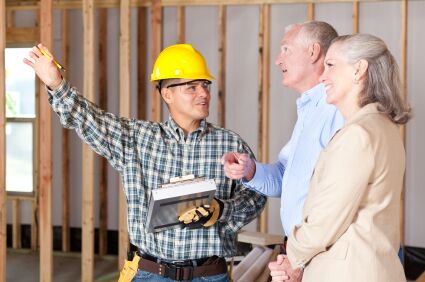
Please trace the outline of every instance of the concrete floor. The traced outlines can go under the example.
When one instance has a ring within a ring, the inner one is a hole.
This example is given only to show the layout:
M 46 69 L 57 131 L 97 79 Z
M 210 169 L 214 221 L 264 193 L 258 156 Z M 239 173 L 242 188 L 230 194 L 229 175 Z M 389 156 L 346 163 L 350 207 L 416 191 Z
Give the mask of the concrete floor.
M 15 282 L 35 282 L 39 281 L 39 253 L 26 250 L 8 250 L 7 255 L 7 272 L 6 281 Z M 54 252 L 53 262 L 54 264 L 53 277 L 53 281 L 58 282 L 68 282 L 81 281 L 81 257 L 80 253 L 68 253 Z M 94 277 L 95 281 L 100 282 L 117 281 L 118 277 L 117 260 L 117 256 L 106 256 L 104 257 L 95 257 Z

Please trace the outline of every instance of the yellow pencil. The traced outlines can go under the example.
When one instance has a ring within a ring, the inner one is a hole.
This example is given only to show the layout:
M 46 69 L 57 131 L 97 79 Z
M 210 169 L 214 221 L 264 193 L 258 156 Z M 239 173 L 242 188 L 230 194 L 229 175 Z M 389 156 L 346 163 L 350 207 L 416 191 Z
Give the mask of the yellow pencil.
M 53 63 L 60 69 L 65 71 L 65 68 L 54 59 L 53 58 Z M 50 59 L 51 59 L 51 56 L 50 56 L 43 50 L 37 46 L 36 46 L 39 51 L 46 57 Z

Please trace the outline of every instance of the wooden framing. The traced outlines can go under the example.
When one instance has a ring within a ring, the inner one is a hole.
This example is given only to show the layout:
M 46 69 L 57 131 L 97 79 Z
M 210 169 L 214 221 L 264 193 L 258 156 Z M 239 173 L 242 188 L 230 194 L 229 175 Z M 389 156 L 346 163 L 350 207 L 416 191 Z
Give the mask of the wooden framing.
M 176 6 L 207 6 L 230 5 L 252 5 L 275 4 L 295 4 L 326 3 L 351 3 L 355 0 L 207 0 L 161 0 L 161 7 Z M 18 10 L 39 9 L 39 0 L 7 0 L 7 9 Z M 54 9 L 80 9 L 83 0 L 56 0 L 54 3 Z M 120 0 L 95 0 L 94 4 L 96 8 L 104 8 L 119 7 L 120 3 Z M 156 0 L 130 0 L 130 7 L 146 7 L 155 5 Z M 399 0 L 361 0 L 361 2 L 372 2 L 395 1 L 401 1 Z M 421 0 L 412 0 L 415 1 L 423 1 Z
M 315 18 L 315 4 L 313 3 L 309 3 L 308 6 L 307 17 L 309 21 L 313 21 Z
M 11 44 L 15 45 L 16 44 L 21 45 L 30 43 L 31 44 L 32 44 L 39 41 L 39 36 L 40 32 L 38 28 L 24 28 L 12 27 L 8 27 L 6 33 L 6 44 Z
M 69 143 L 69 129 L 62 128 L 61 131 L 62 139 L 61 137 L 62 149 L 62 164 L 61 168 L 62 174 L 62 251 L 66 252 L 70 252 L 70 184 L 69 161 L 69 153 L 70 148 Z M 66 66 L 70 65 L 69 64 L 69 29 L 68 10 L 62 10 L 61 13 L 61 58 L 62 63 Z
M 269 159 L 269 110 L 270 88 L 269 86 L 270 82 L 270 4 L 265 4 L 261 6 L 260 22 L 259 45 L 259 82 L 259 136 L 258 151 L 259 160 L 264 163 L 268 163 Z M 268 228 L 267 224 L 268 214 L 268 207 L 267 205 L 260 216 L 257 226 L 257 230 L 266 233 Z
M 142 7 L 138 8 L 137 25 L 138 29 L 137 42 L 137 63 L 138 69 L 137 78 L 137 85 L 138 89 L 137 102 L 138 105 L 137 110 L 137 115 L 138 119 L 144 120 L 147 118 L 146 109 L 146 98 L 147 94 L 145 90 L 146 88 L 146 69 L 147 55 L 148 51 L 147 44 L 147 8 Z
M 358 33 L 359 31 L 359 2 L 358 0 L 354 0 L 353 4 L 352 17 L 352 27 L 353 33 Z
M 13 233 L 12 244 L 12 248 L 15 249 L 21 248 L 21 220 L 21 210 L 20 199 L 16 199 L 12 200 L 12 207 L 13 213 L 12 211 L 13 221 L 12 228 L 13 230 L 12 235 Z
M 130 4 L 129 0 L 121 0 L 120 13 L 120 49 L 119 53 L 120 65 L 119 71 L 120 83 L 120 116 L 129 118 L 131 113 L 131 108 L 130 104 L 131 100 L 130 95 L 131 95 L 130 84 L 131 56 L 131 37 L 130 33 L 131 29 L 130 23 L 131 17 Z M 119 255 L 118 260 L 119 266 L 122 266 L 126 257 L 127 247 L 129 244 L 127 222 L 127 213 L 126 206 L 127 208 L 126 198 L 124 194 L 121 180 L 119 186 Z
M 99 65 L 98 69 L 99 73 L 99 105 L 101 109 L 106 110 L 108 106 L 107 89 L 107 66 L 108 68 L 107 59 L 107 29 L 108 9 L 99 9 L 99 49 Z M 107 178 L 108 164 L 106 159 L 102 157 L 99 157 L 99 207 L 100 205 L 99 214 L 99 255 L 103 256 L 107 254 L 107 237 L 108 215 L 108 193 Z
M 6 121 L 5 104 L 5 60 L 6 34 L 6 14 L 5 1 L 0 1 L 0 257 L 2 258 L 0 261 L 0 281 L 6 281 L 6 234 L 7 230 L 6 225 L 6 213 L 7 209 L 6 204 L 6 170 L 5 172 L 6 165 L 5 130 Z
M 408 29 L 407 31 L 408 23 L 408 0 L 402 0 L 401 7 L 402 16 L 401 21 L 402 19 L 401 26 L 401 57 L 400 70 L 401 82 L 403 91 L 402 92 L 405 98 L 407 97 L 407 35 Z M 403 183 L 403 188 L 400 201 L 400 236 L 401 244 L 404 245 L 405 233 L 404 229 L 405 225 L 405 219 L 404 221 L 405 213 L 405 179 Z M 406 135 L 406 125 L 402 125 L 400 128 L 400 132 L 405 145 Z
M 218 51 L 219 55 L 219 65 L 218 88 L 218 122 L 220 127 L 225 127 L 226 123 L 225 115 L 226 111 L 226 93 L 225 89 L 226 81 L 226 70 L 225 72 L 226 66 L 226 15 L 227 7 L 222 4 L 219 8 L 219 15 L 218 19 L 219 29 L 219 47 Z
M 39 134 L 39 162 L 40 166 L 39 179 L 39 204 L 40 258 L 40 281 L 44 282 L 48 282 L 52 281 L 53 271 L 53 242 L 52 219 L 52 122 L 51 118 L 52 114 L 48 103 L 47 94 L 44 84 L 40 82 L 40 116 L 40 128 L 44 134 Z M 52 0 L 41 0 L 40 7 L 40 40 L 47 49 L 51 50 L 53 45 L 52 30 L 52 25 L 53 5 Z
M 82 281 L 93 281 L 94 259 L 94 157 L 94 153 L 87 144 L 83 144 L 82 175 L 82 249 L 82 275 L 81 277 Z M 85 58 L 83 64 L 84 81 L 83 92 L 86 98 L 91 101 L 95 101 L 95 42 L 94 29 L 95 31 L 94 12 L 94 0 L 83 0 L 83 23 L 84 31 L 83 36 L 84 38 L 83 43 Z
M 178 7 L 177 8 L 177 43 L 185 43 L 185 22 L 186 24 L 185 17 L 185 8 L 184 6 L 180 6 Z
M 162 12 L 163 14 L 162 4 L 161 0 L 152 0 L 151 12 L 152 30 L 152 48 L 151 52 L 152 54 L 152 58 L 157 58 L 160 52 L 162 45 Z M 152 87 L 152 120 L 157 122 L 161 121 L 162 115 L 162 100 L 160 96 L 157 92 L 154 85 Z

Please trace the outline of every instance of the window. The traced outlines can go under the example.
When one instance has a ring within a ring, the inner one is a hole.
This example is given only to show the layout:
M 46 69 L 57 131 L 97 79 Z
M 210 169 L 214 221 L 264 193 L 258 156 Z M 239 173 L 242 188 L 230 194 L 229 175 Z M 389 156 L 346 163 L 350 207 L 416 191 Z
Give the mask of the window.
M 6 190 L 9 192 L 33 192 L 35 185 L 35 145 L 36 99 L 36 83 L 34 71 L 22 62 L 22 59 L 28 55 L 30 48 L 6 48 L 5 53 L 6 83 Z

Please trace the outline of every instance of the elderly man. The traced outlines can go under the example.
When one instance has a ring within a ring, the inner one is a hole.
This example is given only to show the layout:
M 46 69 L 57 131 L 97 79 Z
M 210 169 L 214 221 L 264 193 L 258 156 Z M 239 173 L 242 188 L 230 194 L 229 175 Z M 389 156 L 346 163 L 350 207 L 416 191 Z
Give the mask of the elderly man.
M 210 124 L 206 120 L 209 114 L 211 77 L 203 56 L 189 44 L 181 44 L 170 46 L 162 51 L 155 63 L 151 78 L 156 83 L 158 92 L 166 103 L 170 113 L 169 120 L 160 123 L 123 118 L 105 112 L 79 94 L 60 74 L 54 63 L 52 54 L 40 44 L 32 49 L 29 55 L 31 59 L 24 59 L 25 63 L 31 66 L 48 88 L 49 102 L 58 115 L 63 126 L 74 129 L 83 141 L 87 143 L 95 152 L 106 158 L 115 169 L 121 174 L 127 201 L 128 221 L 128 229 L 131 243 L 136 246 L 141 257 L 138 267 L 138 271 L 133 281 L 160 281 L 181 280 L 204 281 L 228 281 L 225 257 L 234 255 L 236 251 L 236 232 L 256 217 L 262 210 L 267 199 L 257 192 L 245 188 L 240 182 L 226 178 L 219 159 L 225 152 L 234 151 L 253 156 L 249 147 L 236 133 Z M 217 186 L 214 203 L 205 215 L 194 224 L 202 228 L 193 228 L 193 223 L 188 223 L 191 228 L 175 228 L 149 234 L 146 226 L 150 193 L 171 178 L 188 174 L 214 179 Z M 43 55 L 40 49 L 48 55 Z
M 311 21 L 288 26 L 282 39 L 280 52 L 276 60 L 276 64 L 281 69 L 283 77 L 282 84 L 298 92 L 300 96 L 297 100 L 297 108 L 298 118 L 290 140 L 280 151 L 277 162 L 273 164 L 264 164 L 254 161 L 248 154 L 232 153 L 225 154 L 222 159 L 227 177 L 234 179 L 242 179 L 245 186 L 268 196 L 281 198 L 281 219 L 285 234 L 289 235 L 295 225 L 301 223 L 302 210 L 308 191 L 310 178 L 319 155 L 336 131 L 341 128 L 344 122 L 342 116 L 334 106 L 326 103 L 326 95 L 324 85 L 319 82 L 319 78 L 324 70 L 324 60 L 326 52 L 332 40 L 338 35 L 332 26 L 324 22 Z M 302 271 L 298 269 L 292 272 L 288 261 L 279 256 L 278 261 L 270 264 L 271 274 L 274 280 L 289 277 L 296 279 L 302 275 Z

